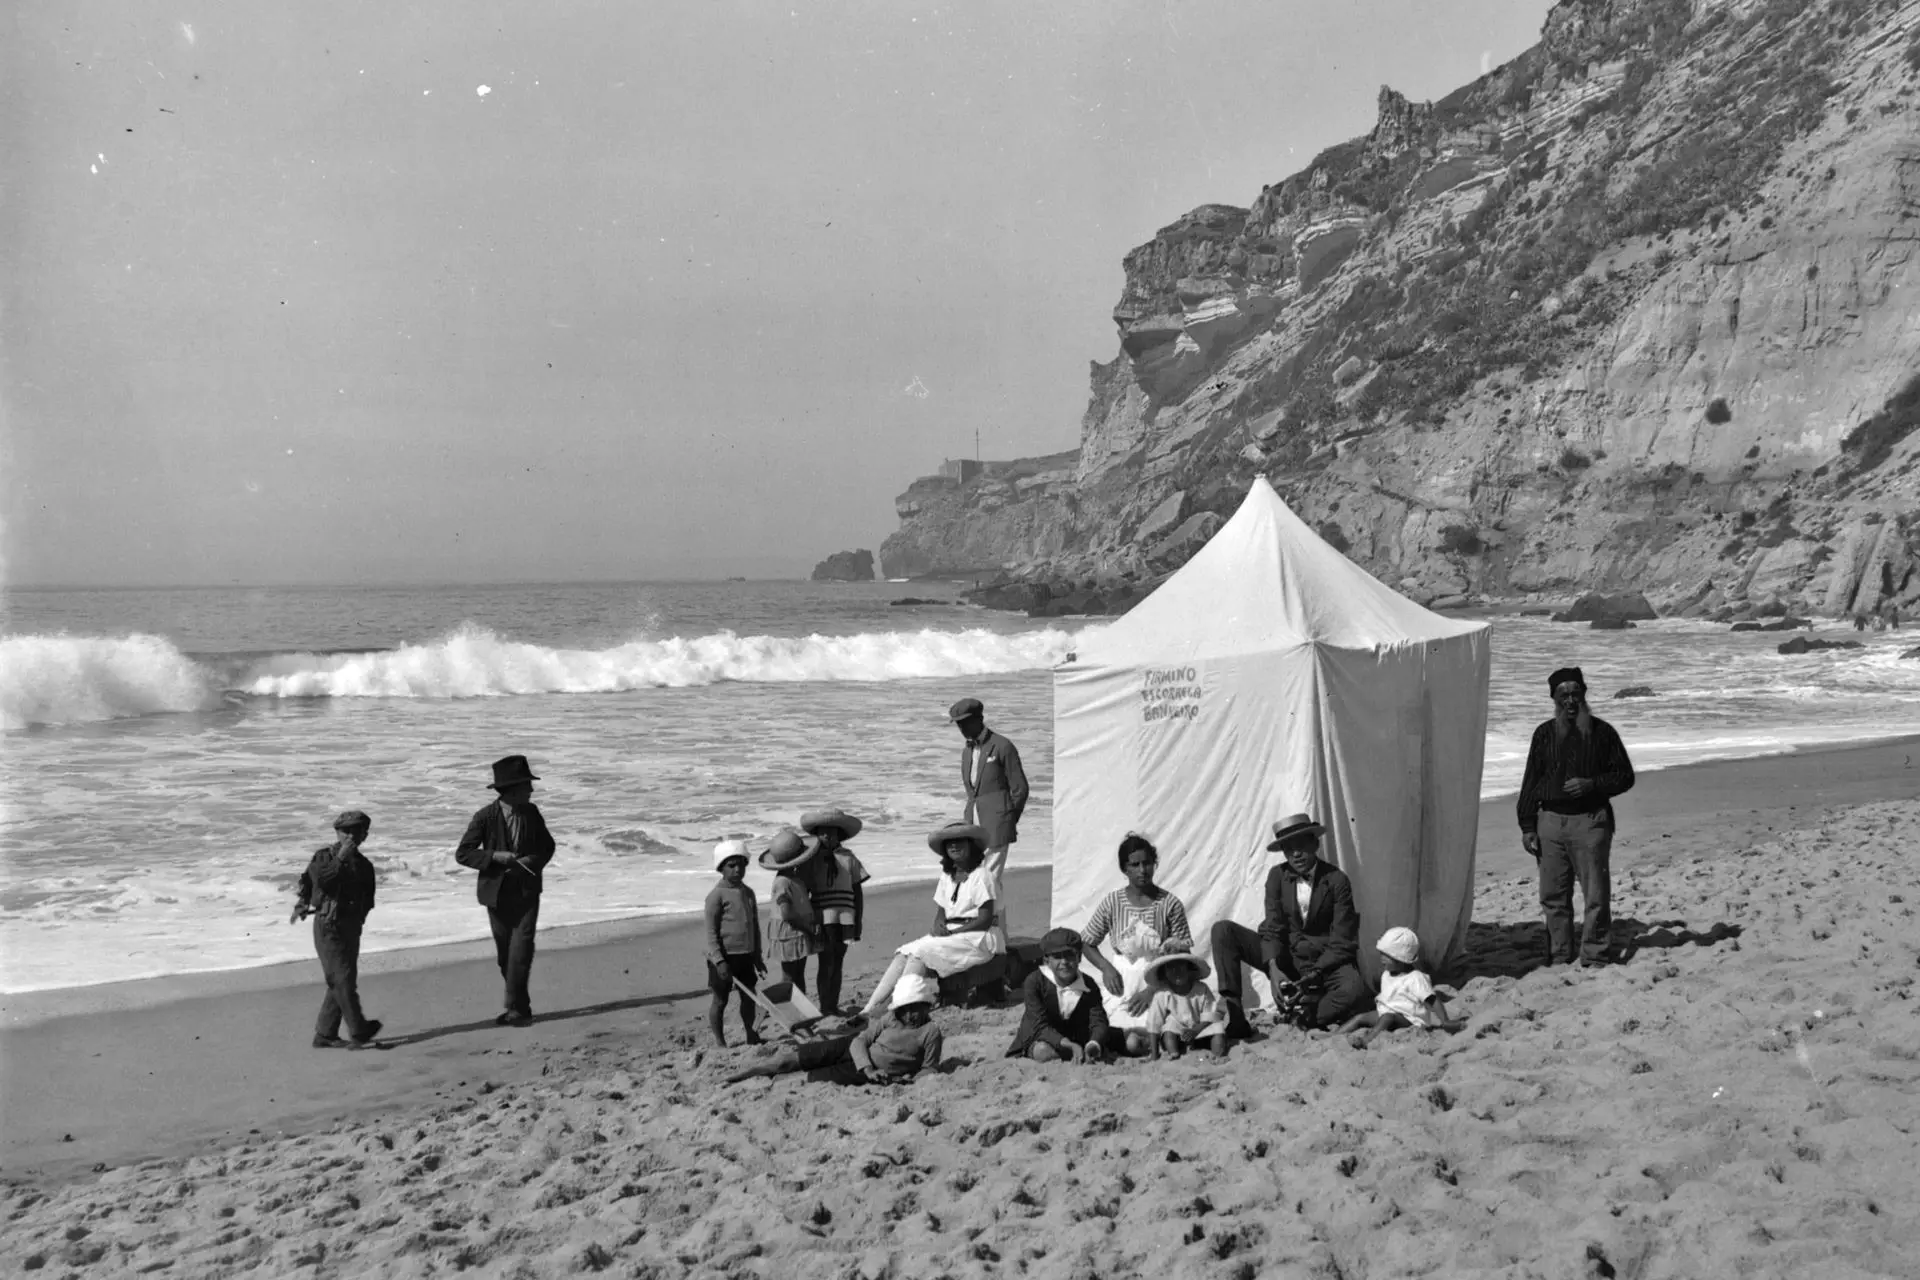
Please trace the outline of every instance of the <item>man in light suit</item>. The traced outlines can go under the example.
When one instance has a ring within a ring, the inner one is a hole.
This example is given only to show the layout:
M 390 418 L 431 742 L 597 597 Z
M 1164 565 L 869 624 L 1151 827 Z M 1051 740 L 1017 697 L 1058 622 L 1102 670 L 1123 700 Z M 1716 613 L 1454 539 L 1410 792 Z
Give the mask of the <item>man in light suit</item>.
M 493 763 L 493 788 L 499 798 L 474 814 L 455 853 L 457 862 L 477 870 L 477 900 L 487 908 L 499 966 L 505 985 L 505 1010 L 494 1020 L 500 1025 L 523 1027 L 533 1025 L 529 986 L 544 868 L 554 856 L 555 843 L 538 808 L 531 802 L 533 775 L 525 755 L 511 755 Z
M 1017 826 L 1028 800 L 1029 788 L 1017 748 L 1010 740 L 986 728 L 982 701 L 969 697 L 954 703 L 948 714 L 965 741 L 959 765 L 966 799 L 963 821 L 979 825 L 988 835 L 984 863 L 997 884 L 1001 881 L 1011 845 L 1017 840 Z M 1005 926 L 1005 912 L 1002 906 L 1000 923 Z

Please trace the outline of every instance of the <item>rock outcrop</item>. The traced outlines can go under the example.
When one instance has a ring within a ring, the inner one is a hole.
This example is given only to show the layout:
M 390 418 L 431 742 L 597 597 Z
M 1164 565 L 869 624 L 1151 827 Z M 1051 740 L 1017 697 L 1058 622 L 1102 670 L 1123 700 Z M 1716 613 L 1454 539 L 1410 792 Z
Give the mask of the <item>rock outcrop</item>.
M 834 553 L 814 567 L 811 576 L 812 581 L 866 582 L 875 580 L 875 558 L 870 550 L 861 549 Z
M 1077 452 L 999 464 L 964 482 L 917 481 L 901 499 L 902 526 L 880 549 L 888 574 L 997 573 L 1119 598 L 1181 563 L 1262 473 L 1328 542 L 1420 601 L 1637 589 L 1670 614 L 1759 617 L 1763 608 L 1834 616 L 1920 597 L 1920 0 L 1564 0 L 1549 13 L 1539 46 L 1430 105 L 1382 89 L 1376 126 L 1239 206 L 1209 204 L 1171 223 L 1126 257 L 1115 359 L 1095 364 Z

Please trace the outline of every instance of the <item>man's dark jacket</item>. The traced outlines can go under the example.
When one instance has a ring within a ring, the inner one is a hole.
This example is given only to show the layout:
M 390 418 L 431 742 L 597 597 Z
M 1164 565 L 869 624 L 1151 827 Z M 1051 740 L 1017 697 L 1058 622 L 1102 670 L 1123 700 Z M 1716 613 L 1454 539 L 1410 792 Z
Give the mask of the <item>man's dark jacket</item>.
M 1574 728 L 1557 729 L 1557 716 L 1540 724 L 1533 734 L 1517 804 L 1518 823 L 1523 833 L 1536 832 L 1539 810 L 1571 814 L 1605 812 L 1608 826 L 1612 827 L 1611 798 L 1630 790 L 1636 779 L 1624 745 L 1610 723 L 1585 712 Z M 1567 777 L 1586 777 L 1592 781 L 1593 789 L 1580 798 L 1566 795 L 1561 786 Z
M 1359 922 L 1349 878 L 1333 864 L 1316 859 L 1311 897 L 1304 921 L 1298 907 L 1297 890 L 1301 877 L 1284 861 L 1270 870 L 1265 889 L 1265 916 L 1260 929 L 1264 962 L 1278 964 L 1282 972 L 1296 981 L 1309 972 L 1320 973 L 1358 962 Z
M 490 908 L 504 901 L 520 901 L 541 894 L 543 869 L 555 854 L 555 844 L 537 807 L 530 802 L 516 807 L 522 834 L 517 846 L 512 840 L 499 801 L 485 806 L 472 817 L 454 856 L 460 864 L 477 869 L 477 900 Z M 510 849 L 531 868 L 531 872 L 518 865 L 497 865 L 490 858 L 494 849 Z
M 1024 1014 L 1005 1057 L 1023 1056 L 1035 1041 L 1047 1044 L 1064 1057 L 1071 1057 L 1074 1046 L 1102 1040 L 1110 1029 L 1101 994 L 1097 985 L 1083 973 L 1079 980 L 1086 988 L 1072 1014 L 1064 1019 L 1060 1015 L 1059 989 L 1047 972 L 1036 970 L 1023 983 Z
M 1017 840 L 1017 825 L 1029 798 L 1029 785 L 1016 747 L 1007 738 L 984 729 L 978 743 L 962 745 L 960 767 L 966 801 L 964 820 L 978 824 L 986 832 L 988 848 L 1002 848 Z M 980 752 L 977 787 L 970 773 L 969 749 Z

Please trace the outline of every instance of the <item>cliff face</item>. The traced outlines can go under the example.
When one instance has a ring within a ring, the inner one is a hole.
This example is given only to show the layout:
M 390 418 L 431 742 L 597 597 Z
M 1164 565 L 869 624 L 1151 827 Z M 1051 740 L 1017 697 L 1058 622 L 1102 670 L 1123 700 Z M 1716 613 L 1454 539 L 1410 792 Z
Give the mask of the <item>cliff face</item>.
M 1261 473 L 1333 544 L 1417 598 L 1636 586 L 1671 608 L 1780 604 L 1835 613 L 1920 596 L 1920 255 L 1920 0 L 1563 0 L 1528 53 L 1437 103 L 1417 104 L 1383 88 L 1377 126 L 1239 207 L 1206 205 L 1127 255 L 1116 359 L 1095 366 L 1078 456 L 971 480 L 911 509 L 880 551 L 887 573 L 1003 569 L 1025 578 L 1103 587 L 1148 581 L 1180 564 Z

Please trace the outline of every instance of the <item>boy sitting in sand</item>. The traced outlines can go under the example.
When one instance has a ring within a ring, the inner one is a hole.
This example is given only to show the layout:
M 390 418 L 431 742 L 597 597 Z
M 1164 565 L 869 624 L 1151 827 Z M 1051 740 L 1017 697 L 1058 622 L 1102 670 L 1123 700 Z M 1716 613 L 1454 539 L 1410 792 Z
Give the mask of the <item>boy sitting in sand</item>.
M 938 999 L 937 981 L 924 975 L 910 974 L 901 977 L 893 989 L 888 1015 L 874 1020 L 858 1036 L 800 1044 L 796 1049 L 783 1051 L 769 1061 L 744 1068 L 725 1078 L 727 1083 L 805 1071 L 810 1081 L 850 1085 L 895 1083 L 907 1081 L 920 1072 L 939 1068 L 943 1050 L 943 1035 L 931 1022 L 931 1012 Z
M 1110 1029 L 1100 992 L 1079 970 L 1083 944 L 1080 934 L 1068 928 L 1054 928 L 1041 938 L 1042 964 L 1023 984 L 1024 1015 L 1005 1057 L 1027 1057 L 1039 1062 L 1069 1060 L 1076 1063 L 1101 1061 Z
M 1143 986 L 1153 993 L 1146 1017 L 1146 1029 L 1153 1041 L 1149 1059 L 1182 1057 L 1190 1047 L 1202 1044 L 1209 1048 L 1215 1061 L 1224 1061 L 1228 1055 L 1227 1030 L 1229 1011 L 1204 980 L 1211 974 L 1207 962 L 1195 956 L 1175 953 L 1158 958 L 1144 971 Z
M 1384 933 L 1375 946 L 1382 958 L 1384 970 L 1374 1012 L 1358 1015 L 1339 1028 L 1339 1034 L 1350 1034 L 1349 1044 L 1364 1050 L 1376 1035 L 1409 1026 L 1457 1032 L 1465 1026 L 1465 1021 L 1449 1018 L 1444 999 L 1434 989 L 1428 976 L 1418 968 L 1420 943 L 1413 930 L 1397 926 Z

